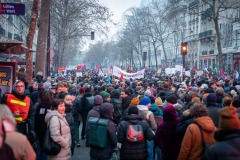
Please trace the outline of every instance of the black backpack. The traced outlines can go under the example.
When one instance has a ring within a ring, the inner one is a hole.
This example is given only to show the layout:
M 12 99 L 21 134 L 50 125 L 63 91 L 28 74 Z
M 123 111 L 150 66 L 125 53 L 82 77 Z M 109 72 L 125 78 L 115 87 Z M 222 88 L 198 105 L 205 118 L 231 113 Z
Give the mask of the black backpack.
M 0 154 L 1 160 L 15 160 L 14 154 L 12 149 L 6 142 L 5 144 L 6 134 L 5 129 L 2 123 L 2 129 L 1 127 L 2 131 L 2 147 L 0 149 Z

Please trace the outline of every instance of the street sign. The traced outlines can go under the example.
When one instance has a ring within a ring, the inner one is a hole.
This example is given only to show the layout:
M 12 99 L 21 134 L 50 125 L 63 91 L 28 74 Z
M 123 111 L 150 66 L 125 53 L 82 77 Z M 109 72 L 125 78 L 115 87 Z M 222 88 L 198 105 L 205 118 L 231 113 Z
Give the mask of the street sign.
M 25 4 L 17 3 L 0 3 L 0 14 L 4 14 L 17 15 L 25 15 Z

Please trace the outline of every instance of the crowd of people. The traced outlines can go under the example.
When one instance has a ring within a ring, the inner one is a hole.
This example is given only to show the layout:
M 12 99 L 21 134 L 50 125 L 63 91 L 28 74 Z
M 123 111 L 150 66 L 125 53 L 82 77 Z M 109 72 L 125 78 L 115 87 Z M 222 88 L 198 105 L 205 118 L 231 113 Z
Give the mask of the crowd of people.
M 0 153 L 1 159 L 50 160 L 69 160 L 74 154 L 75 147 L 81 147 L 80 140 L 85 140 L 86 147 L 90 147 L 89 153 L 91 160 L 111 160 L 113 154 L 118 148 L 118 142 L 120 145 L 120 160 L 193 160 L 197 159 L 212 160 L 216 159 L 232 160 L 239 159 L 240 155 L 239 146 L 240 148 L 240 123 L 239 119 L 240 99 L 240 82 L 236 79 L 212 78 L 186 77 L 184 81 L 176 82 L 171 76 L 158 76 L 154 73 L 150 73 L 146 78 L 125 80 L 112 76 L 101 77 L 93 72 L 78 79 L 64 80 L 64 78 L 52 80 L 50 76 L 43 80 L 42 74 L 38 73 L 34 83 L 28 85 L 24 78 L 19 79 L 12 87 L 12 92 L 2 95 L 0 107 L 0 143 Z M 89 144 L 90 126 L 88 121 L 90 117 L 94 117 L 108 120 L 107 129 L 108 134 L 106 147 L 99 147 Z M 144 139 L 138 142 L 132 142 L 128 140 L 127 134 L 129 125 L 136 125 L 141 126 Z M 45 142 L 46 132 L 49 128 L 51 139 L 60 146 L 60 151 L 56 154 L 50 154 L 45 152 Z M 79 129 L 80 125 L 82 125 L 81 134 Z

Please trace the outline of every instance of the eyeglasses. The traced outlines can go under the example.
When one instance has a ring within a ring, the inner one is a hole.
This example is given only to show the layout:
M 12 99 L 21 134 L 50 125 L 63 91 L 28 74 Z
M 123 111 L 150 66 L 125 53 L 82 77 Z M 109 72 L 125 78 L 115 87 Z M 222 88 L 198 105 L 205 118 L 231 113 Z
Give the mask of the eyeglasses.
M 25 86 L 22 85 L 20 86 L 16 86 L 17 88 L 21 88 L 19 87 L 23 88 Z

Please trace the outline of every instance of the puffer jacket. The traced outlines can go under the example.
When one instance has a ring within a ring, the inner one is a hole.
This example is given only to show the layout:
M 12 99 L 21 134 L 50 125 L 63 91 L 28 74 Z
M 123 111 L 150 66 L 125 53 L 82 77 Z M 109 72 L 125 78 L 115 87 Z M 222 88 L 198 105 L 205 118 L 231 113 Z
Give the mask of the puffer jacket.
M 207 107 L 209 115 L 213 121 L 215 126 L 218 127 L 219 116 L 218 112 L 220 108 L 217 107 L 215 103 L 209 103 L 211 104 L 207 105 Z
M 112 118 L 113 111 L 113 107 L 112 104 L 108 103 L 103 103 L 100 107 L 100 118 L 107 119 L 109 120 L 107 126 L 107 135 L 108 133 L 107 144 L 108 144 L 107 147 L 103 148 L 93 147 L 95 146 L 90 146 L 90 154 L 91 158 L 97 159 L 101 159 L 106 160 L 111 159 L 113 153 L 113 149 L 117 146 L 117 141 L 116 128 Z
M 142 117 L 141 116 L 132 114 L 133 115 L 128 115 L 124 120 L 120 122 L 118 130 L 118 136 L 117 134 L 118 140 L 118 142 L 122 143 L 121 149 L 120 152 L 120 159 L 123 160 L 142 160 L 147 159 L 148 155 L 147 148 L 147 141 L 145 140 L 152 140 L 154 137 L 154 135 L 150 128 L 150 127 L 146 121 L 142 119 Z M 136 124 L 141 125 L 143 130 L 144 136 L 144 142 L 134 143 L 129 142 L 126 138 L 126 134 L 128 129 L 128 125 L 130 125 L 131 124 Z
M 54 156 L 50 156 L 49 154 L 48 158 L 50 160 L 66 160 L 70 159 L 71 155 L 71 148 L 70 150 L 71 144 L 71 137 L 70 128 L 65 118 L 65 114 L 60 114 L 58 111 L 54 110 L 48 110 L 46 115 L 45 118 L 46 123 L 49 124 L 50 129 L 51 137 L 53 140 L 54 141 L 61 145 L 61 149 L 60 153 Z M 60 124 L 61 126 L 61 135 L 60 132 Z M 51 116 L 52 116 L 54 117 L 51 118 Z M 51 119 L 50 121 L 50 117 Z
M 194 124 L 190 124 L 187 129 L 183 139 L 180 152 L 178 158 L 178 160 L 198 160 L 201 158 L 203 150 L 202 145 L 201 133 L 198 126 L 197 125 L 193 123 Z M 214 133 L 216 129 L 214 124 L 212 120 L 209 116 L 203 116 L 205 117 L 201 117 L 194 119 L 195 123 L 196 123 L 202 127 L 203 133 L 204 138 L 207 145 L 210 146 L 216 143 L 215 139 L 214 138 Z
M 159 109 L 159 107 L 155 104 L 151 104 L 149 110 L 153 112 L 152 113 L 155 115 L 153 116 L 163 116 L 163 113 L 161 109 Z
M 203 156 L 203 160 L 235 160 L 239 159 L 240 155 L 240 149 L 239 151 L 240 145 L 240 130 L 220 130 L 215 132 L 215 138 L 218 142 L 207 150 L 206 154 Z

